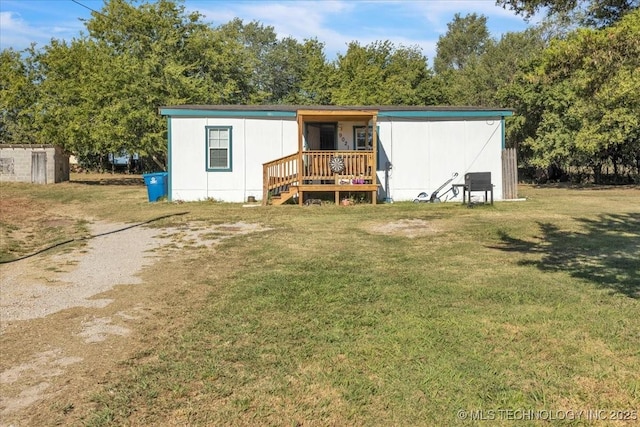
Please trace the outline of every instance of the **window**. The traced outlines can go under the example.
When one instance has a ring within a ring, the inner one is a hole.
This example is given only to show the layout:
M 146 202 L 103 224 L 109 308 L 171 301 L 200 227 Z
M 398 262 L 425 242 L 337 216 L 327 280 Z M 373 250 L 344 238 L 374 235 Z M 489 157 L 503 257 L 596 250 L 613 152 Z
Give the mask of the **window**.
M 372 128 L 370 125 L 368 128 L 364 126 L 355 126 L 354 129 L 354 134 L 355 150 L 372 150 L 372 139 L 373 137 L 372 132 Z
M 354 150 L 372 150 L 373 148 L 372 142 L 373 138 L 372 126 L 354 126 Z M 381 170 L 380 165 L 380 161 L 381 149 L 379 133 L 379 126 L 376 128 L 377 132 L 377 151 L 376 166 L 377 170 Z
M 231 127 L 206 127 L 207 132 L 207 170 L 212 171 L 232 171 L 231 156 L 232 148 Z

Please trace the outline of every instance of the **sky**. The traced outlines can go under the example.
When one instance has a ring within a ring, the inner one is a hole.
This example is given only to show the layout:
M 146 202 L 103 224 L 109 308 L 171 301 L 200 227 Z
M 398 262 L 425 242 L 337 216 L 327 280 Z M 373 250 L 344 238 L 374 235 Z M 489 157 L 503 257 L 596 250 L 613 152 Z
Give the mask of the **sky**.
M 335 59 L 338 53 L 345 54 L 349 42 L 357 41 L 362 45 L 367 45 L 376 41 L 389 40 L 396 46 L 419 47 L 431 62 L 435 55 L 438 38 L 446 33 L 447 27 L 457 12 L 462 16 L 472 13 L 487 16 L 487 25 L 492 37 L 499 39 L 502 34 L 524 30 L 531 24 L 512 12 L 495 5 L 495 0 L 318 0 L 311 1 L 302 0 L 185 0 L 183 4 L 188 12 L 197 11 L 204 15 L 203 20 L 213 26 L 222 25 L 237 17 L 246 23 L 257 21 L 266 26 L 272 26 L 280 38 L 289 36 L 301 41 L 307 38 L 316 38 L 325 44 L 325 54 L 329 60 Z M 12 48 L 20 51 L 35 42 L 40 47 L 47 45 L 52 38 L 70 40 L 86 31 L 82 21 L 91 18 L 91 9 L 100 11 L 104 0 L 0 0 L 0 49 Z

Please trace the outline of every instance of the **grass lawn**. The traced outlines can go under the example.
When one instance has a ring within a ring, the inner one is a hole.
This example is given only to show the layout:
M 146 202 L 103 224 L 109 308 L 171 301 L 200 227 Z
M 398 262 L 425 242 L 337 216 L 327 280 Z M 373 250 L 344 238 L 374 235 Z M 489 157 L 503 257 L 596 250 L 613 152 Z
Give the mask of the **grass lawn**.
M 237 205 L 206 202 L 182 204 L 147 203 L 144 187 L 108 181 L 96 186 L 96 180 L 74 176 L 75 182 L 51 186 L 2 185 L 2 204 L 21 203 L 29 207 L 19 219 L 2 214 L 1 259 L 8 259 L 85 232 L 88 218 L 125 222 L 143 221 L 156 216 L 189 211 L 184 215 L 161 220 L 153 226 L 248 222 L 270 227 L 269 231 L 230 238 L 213 250 L 195 246 L 150 268 L 143 276 L 166 289 L 186 280 L 192 288 L 206 291 L 206 301 L 185 309 L 181 327 L 169 336 L 160 334 L 129 360 L 121 361 L 118 373 L 92 393 L 93 409 L 82 416 L 85 425 L 337 425 L 513 425 L 515 419 L 526 419 L 517 425 L 593 425 L 586 417 L 631 418 L 625 425 L 640 424 L 640 188 L 520 188 L 527 202 L 504 202 L 470 209 L 457 204 L 412 204 L 243 208 Z M 41 229 L 45 215 L 51 223 Z M 536 415 L 550 420 L 530 421 Z

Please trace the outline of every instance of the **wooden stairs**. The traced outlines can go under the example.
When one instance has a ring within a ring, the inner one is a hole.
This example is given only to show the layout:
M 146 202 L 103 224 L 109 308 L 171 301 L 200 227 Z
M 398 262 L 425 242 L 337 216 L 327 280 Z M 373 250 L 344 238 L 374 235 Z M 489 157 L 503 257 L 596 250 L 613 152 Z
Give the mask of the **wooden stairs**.
M 371 193 L 371 202 L 375 205 L 377 193 L 375 158 L 373 151 L 336 151 L 323 150 L 319 151 L 306 151 L 289 155 L 263 164 L 263 193 L 262 204 L 282 205 L 297 195 L 298 203 L 303 204 L 305 193 L 334 192 L 336 205 L 340 203 L 340 193 Z M 338 157 L 344 162 L 343 170 L 338 174 L 330 168 L 331 159 Z
M 292 185 L 287 186 L 277 193 L 271 195 L 270 199 L 271 205 L 281 205 L 283 204 L 298 194 L 298 185 Z

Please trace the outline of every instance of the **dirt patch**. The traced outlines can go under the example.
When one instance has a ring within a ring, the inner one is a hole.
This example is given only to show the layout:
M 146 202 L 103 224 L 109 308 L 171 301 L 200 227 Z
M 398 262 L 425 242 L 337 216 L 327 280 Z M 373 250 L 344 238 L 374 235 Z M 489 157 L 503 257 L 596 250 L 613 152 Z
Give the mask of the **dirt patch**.
M 35 218 L 40 217 L 45 210 L 43 203 L 34 201 L 33 199 L 16 197 L 6 198 L 0 198 L 0 213 L 2 216 L 2 221 L 6 223 L 12 224 L 17 222 L 24 221 L 25 215 L 26 217 Z
M 143 280 L 145 270 L 161 260 L 170 260 L 186 248 L 200 247 L 215 251 L 215 246 L 227 238 L 267 230 L 258 224 L 242 223 L 211 225 L 201 222 L 173 228 L 133 227 L 123 231 L 108 233 L 124 228 L 124 224 L 95 223 L 92 227 L 92 234 L 109 233 L 88 240 L 86 246 L 73 248 L 70 252 L 39 256 L 0 266 L 1 287 L 0 310 L 0 388 L 0 426 L 38 425 L 37 412 L 57 411 L 47 402 L 63 397 L 73 402 L 73 392 L 83 393 L 88 385 L 95 385 L 95 378 L 109 373 L 115 364 L 140 347 L 140 341 L 154 339 L 147 335 L 149 330 L 163 330 L 170 317 L 163 310 L 171 304 L 165 296 L 178 289 L 154 289 L 154 284 Z M 74 403 L 67 403 L 57 410 L 59 416 L 67 416 Z M 179 289 L 180 297 L 188 308 L 190 289 Z M 69 421 L 63 418 L 52 423 Z
M 64 374 L 66 366 L 81 362 L 84 358 L 64 356 L 62 348 L 55 349 L 35 354 L 31 359 L 0 373 L 0 383 L 3 387 L 2 404 L 2 414 L 14 412 L 27 407 L 50 394 L 49 390 L 51 385 L 49 379 Z
M 396 235 L 411 238 L 421 237 L 434 234 L 442 231 L 438 226 L 431 222 L 420 219 L 406 219 L 382 224 L 375 224 L 371 226 L 369 231 L 377 234 Z

